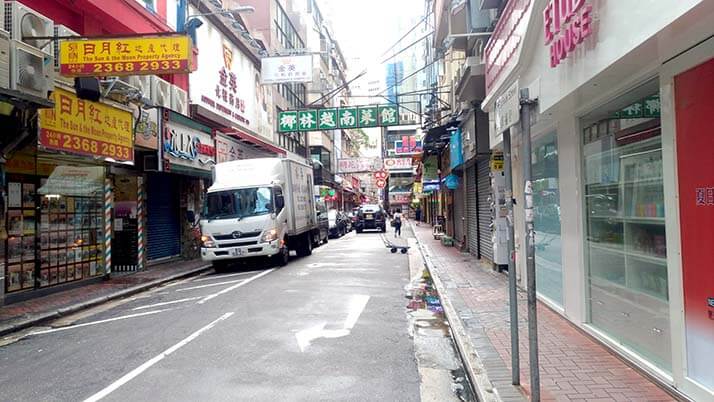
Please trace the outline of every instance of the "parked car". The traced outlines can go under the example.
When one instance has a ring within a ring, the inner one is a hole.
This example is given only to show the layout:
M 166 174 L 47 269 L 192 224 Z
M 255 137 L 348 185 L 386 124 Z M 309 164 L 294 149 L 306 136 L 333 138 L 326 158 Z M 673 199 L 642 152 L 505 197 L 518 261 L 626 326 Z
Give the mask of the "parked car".
M 327 243 L 329 236 L 329 226 L 328 211 L 326 206 L 323 201 L 318 201 L 316 204 L 316 215 L 318 227 L 317 226 L 316 233 L 312 236 L 316 243 L 315 245 L 322 243 Z
M 330 237 L 337 238 L 342 236 L 346 233 L 344 220 L 339 212 L 335 209 L 329 209 L 327 216 L 328 216 L 329 232 Z
M 365 230 L 378 230 L 382 232 L 386 232 L 386 214 L 382 207 L 378 205 L 363 205 L 358 212 L 358 217 L 355 228 L 358 234 Z

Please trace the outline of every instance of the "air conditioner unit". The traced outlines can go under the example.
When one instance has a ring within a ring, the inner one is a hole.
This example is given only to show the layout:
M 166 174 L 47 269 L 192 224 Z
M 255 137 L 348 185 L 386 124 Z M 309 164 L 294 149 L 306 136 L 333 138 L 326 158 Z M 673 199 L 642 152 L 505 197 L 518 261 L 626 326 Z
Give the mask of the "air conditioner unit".
M 31 46 L 19 41 L 11 40 L 10 47 L 10 87 L 11 89 L 34 95 L 43 98 L 47 98 L 48 92 L 54 88 L 53 77 L 53 61 L 51 56 Z
M 119 79 L 137 90 L 141 92 L 142 96 L 147 99 L 151 99 L 152 83 L 151 76 L 145 75 L 140 76 L 130 76 L 120 77 Z
M 59 39 L 54 39 L 53 43 L 54 65 L 55 75 L 55 79 L 63 82 L 69 85 L 73 85 L 74 81 L 74 77 L 64 77 L 59 73 L 60 69 L 60 46 Z M 55 38 L 59 37 L 76 36 L 80 35 L 63 25 L 54 25 L 54 34 Z
M 46 53 L 51 56 L 53 55 L 53 41 L 45 39 L 22 39 L 29 37 L 49 37 L 54 35 L 54 24 L 52 20 L 17 1 L 4 2 L 5 9 L 4 24 L 5 30 L 10 33 L 10 38 L 14 40 L 21 41 Z
M 4 4 L 0 3 L 0 35 L 1 37 L 3 33 L 9 36 L 9 34 L 5 29 L 5 8 Z
M 188 115 L 188 95 L 186 91 L 182 89 L 175 85 L 171 85 L 171 109 L 183 115 Z
M 0 88 L 9 89 L 10 87 L 10 40 L 6 34 L 0 31 Z
M 151 76 L 151 100 L 156 106 L 160 106 L 166 108 L 171 108 L 171 84 L 168 82 L 160 78 L 155 76 Z

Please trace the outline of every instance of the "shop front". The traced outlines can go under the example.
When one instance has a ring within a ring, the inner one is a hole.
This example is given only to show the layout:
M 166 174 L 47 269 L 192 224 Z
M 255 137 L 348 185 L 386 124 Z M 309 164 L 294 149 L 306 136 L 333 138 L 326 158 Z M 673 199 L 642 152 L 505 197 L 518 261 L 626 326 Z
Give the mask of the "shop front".
M 531 2 L 515 16 L 504 14 L 503 21 L 514 19 L 517 50 L 507 57 L 494 58 L 484 109 L 495 114 L 496 124 L 506 128 L 491 132 L 491 148 L 501 150 L 503 130 L 510 130 L 512 141 L 513 189 L 517 204 L 514 212 L 519 284 L 525 285 L 525 226 L 523 162 L 521 126 L 530 124 L 532 150 L 531 154 L 536 256 L 536 280 L 539 299 L 670 389 L 696 401 L 714 399 L 711 359 L 704 357 L 714 355 L 714 274 L 703 268 L 714 265 L 706 222 L 712 221 L 710 205 L 714 205 L 711 172 L 711 138 L 706 129 L 712 108 L 714 42 L 711 38 L 711 23 L 714 19 L 714 2 L 692 1 L 651 3 L 647 9 L 627 4 L 588 1 L 572 3 L 565 18 L 555 17 L 553 2 Z M 511 113 L 499 101 L 513 87 L 527 90 L 528 98 L 536 104 L 530 122 L 518 121 L 518 111 Z M 489 50 L 497 54 L 499 45 L 510 38 L 497 29 L 495 39 Z
M 118 105 L 80 100 L 69 90 L 56 88 L 51 97 L 55 104 L 54 108 L 40 110 L 37 125 L 39 133 L 37 143 L 27 145 L 6 162 L 6 178 L 7 209 L 4 230 L 7 252 L 5 257 L 6 301 L 20 300 L 54 291 L 90 279 L 102 277 L 112 272 L 112 227 L 113 181 L 109 171 L 112 166 L 133 163 L 132 114 Z

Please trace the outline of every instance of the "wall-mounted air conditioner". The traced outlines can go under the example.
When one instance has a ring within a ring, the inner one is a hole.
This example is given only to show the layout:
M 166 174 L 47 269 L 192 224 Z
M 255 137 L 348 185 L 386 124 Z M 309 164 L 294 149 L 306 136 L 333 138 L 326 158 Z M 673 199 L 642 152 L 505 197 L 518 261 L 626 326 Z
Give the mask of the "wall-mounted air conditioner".
M 160 106 L 166 108 L 171 108 L 171 84 L 168 82 L 156 76 L 151 76 L 151 99 L 155 106 Z
M 36 48 L 51 56 L 54 54 L 53 47 L 53 41 L 46 39 L 22 39 L 30 37 L 50 37 L 54 35 L 54 24 L 52 20 L 17 1 L 4 2 L 4 24 L 5 30 L 9 32 L 11 39 L 23 42 L 28 45 Z
M 74 77 L 65 77 L 60 74 L 60 39 L 54 39 L 53 47 L 54 61 L 55 80 L 61 81 L 69 85 L 74 85 Z M 71 30 L 63 25 L 54 25 L 54 36 L 56 37 L 79 36 L 79 34 Z
M 9 89 L 10 87 L 10 58 L 11 54 L 10 45 L 10 39 L 4 32 L 0 32 L 0 88 Z
M 43 98 L 47 98 L 48 94 L 54 87 L 53 78 L 54 74 L 54 65 L 52 57 L 34 47 L 16 40 L 11 40 L 10 45 L 10 87 L 11 89 L 34 95 Z
M 182 89 L 175 85 L 171 85 L 171 109 L 183 115 L 188 115 L 188 95 L 186 91 Z
M 151 76 L 146 75 L 136 76 L 126 76 L 118 78 L 122 81 L 135 89 L 140 92 L 142 97 L 151 100 L 152 82 Z

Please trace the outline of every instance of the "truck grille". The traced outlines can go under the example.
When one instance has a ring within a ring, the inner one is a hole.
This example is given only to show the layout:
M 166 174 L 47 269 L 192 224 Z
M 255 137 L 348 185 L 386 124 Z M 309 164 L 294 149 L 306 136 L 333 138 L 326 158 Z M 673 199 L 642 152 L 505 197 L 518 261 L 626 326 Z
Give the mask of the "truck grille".
M 239 236 L 235 236 L 231 233 L 232 234 L 218 235 L 213 235 L 213 237 L 217 240 L 228 240 L 246 238 L 250 238 L 259 236 L 262 233 L 259 231 L 255 231 L 253 232 L 243 232 L 238 235 Z
M 249 241 L 247 242 L 238 242 L 228 243 L 218 244 L 218 247 L 221 248 L 244 246 L 255 245 L 259 243 L 256 241 Z

